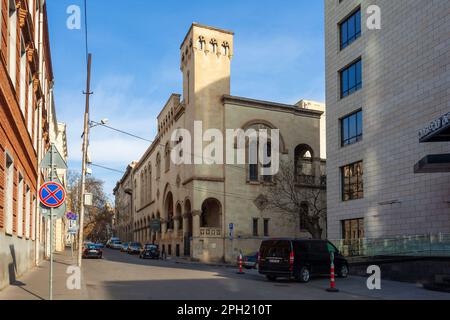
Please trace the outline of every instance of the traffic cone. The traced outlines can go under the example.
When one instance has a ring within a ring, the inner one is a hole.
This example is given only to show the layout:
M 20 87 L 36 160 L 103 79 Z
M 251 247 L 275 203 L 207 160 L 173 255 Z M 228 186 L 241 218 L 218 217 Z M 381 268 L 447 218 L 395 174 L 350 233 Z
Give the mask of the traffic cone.
M 243 262 L 242 253 L 240 253 L 239 256 L 239 272 L 236 273 L 238 274 L 244 274 L 243 269 Z
M 335 285 L 335 275 L 334 264 L 333 260 L 331 260 L 331 264 L 330 281 L 330 287 L 326 289 L 326 291 L 331 292 L 339 292 Z

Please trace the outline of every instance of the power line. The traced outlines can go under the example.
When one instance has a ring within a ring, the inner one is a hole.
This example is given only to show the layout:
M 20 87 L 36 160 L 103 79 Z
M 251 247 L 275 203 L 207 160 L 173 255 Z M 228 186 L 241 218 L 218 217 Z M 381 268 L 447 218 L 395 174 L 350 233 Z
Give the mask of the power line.
M 104 166 L 91 163 L 90 165 L 94 167 L 96 167 L 111 171 L 123 174 L 126 172 L 115 169 Z
M 87 0 L 84 0 L 84 12 L 85 18 L 84 22 L 85 26 L 85 46 L 86 62 L 87 64 L 88 56 L 88 51 L 89 53 L 88 46 L 88 26 L 87 9 Z

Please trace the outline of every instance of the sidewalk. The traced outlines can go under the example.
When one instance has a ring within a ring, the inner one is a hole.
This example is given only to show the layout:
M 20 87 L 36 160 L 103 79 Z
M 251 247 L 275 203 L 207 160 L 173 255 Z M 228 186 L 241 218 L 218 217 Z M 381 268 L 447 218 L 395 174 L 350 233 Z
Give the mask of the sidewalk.
M 49 294 L 49 271 L 50 265 L 49 261 L 43 261 L 39 266 L 32 269 L 26 274 L 16 280 L 17 281 L 4 289 L 5 290 L 0 291 L 0 300 L 48 300 Z M 72 259 L 70 250 L 66 250 L 65 252 L 54 254 L 53 273 L 53 300 L 82 300 L 87 299 L 87 291 L 82 282 L 82 286 L 81 290 L 70 290 L 66 288 L 66 282 L 69 275 L 66 272 L 68 266 L 76 265 L 76 259 Z

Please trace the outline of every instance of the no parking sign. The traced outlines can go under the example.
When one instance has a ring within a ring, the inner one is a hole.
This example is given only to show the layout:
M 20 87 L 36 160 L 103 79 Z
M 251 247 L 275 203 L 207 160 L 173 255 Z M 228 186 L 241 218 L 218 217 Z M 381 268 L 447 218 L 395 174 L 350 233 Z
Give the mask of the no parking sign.
M 51 181 L 43 184 L 39 191 L 39 197 L 41 202 L 45 207 L 52 208 L 57 208 L 61 206 L 65 201 L 66 193 L 63 186 L 56 182 Z

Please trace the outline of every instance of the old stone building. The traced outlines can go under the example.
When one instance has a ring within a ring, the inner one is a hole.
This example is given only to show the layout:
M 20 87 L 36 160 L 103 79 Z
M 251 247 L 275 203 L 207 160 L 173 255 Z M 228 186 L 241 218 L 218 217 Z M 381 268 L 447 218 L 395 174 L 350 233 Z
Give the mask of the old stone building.
M 309 162 L 308 187 L 317 186 L 325 172 L 325 162 L 320 156 L 325 154 L 325 150 L 321 150 L 321 139 L 325 134 L 325 129 L 321 122 L 324 104 L 302 101 L 295 106 L 234 96 L 230 95 L 230 67 L 234 51 L 233 32 L 193 23 L 180 47 L 180 60 L 183 79 L 183 95 L 172 94 L 158 116 L 158 133 L 154 141 L 135 166 L 132 173 L 132 202 L 134 239 L 143 242 L 157 242 L 168 255 L 179 256 L 185 255 L 204 261 L 220 260 L 233 261 L 240 249 L 245 252 L 258 250 L 261 240 L 268 237 L 306 236 L 297 224 L 290 222 L 285 215 L 268 211 L 258 206 L 258 197 L 263 194 L 272 183 L 272 177 L 260 174 L 258 165 L 233 164 L 174 164 L 170 157 L 171 150 L 183 141 L 172 142 L 171 134 L 178 129 L 187 129 L 192 135 L 199 130 L 215 129 L 225 137 L 225 129 L 280 130 L 280 152 L 282 160 L 305 160 Z M 195 121 L 203 121 L 200 129 L 195 126 Z M 201 150 L 209 144 L 204 141 L 199 146 Z M 195 163 L 195 157 L 192 153 L 188 157 Z M 230 238 L 230 225 L 234 227 Z
M 449 65 L 450 39 L 449 2 L 412 0 L 406 2 L 385 0 L 369 1 L 347 0 L 343 1 L 325 1 L 326 13 L 326 90 L 327 120 L 328 236 L 332 239 L 343 239 L 347 244 L 365 239 L 394 239 L 402 236 L 420 240 L 422 235 L 448 233 L 450 229 L 450 175 L 446 173 L 414 173 L 414 166 L 418 160 L 427 155 L 448 153 L 449 143 L 419 143 L 419 131 L 428 123 L 449 111 L 450 91 Z
M 38 206 L 37 193 L 40 183 L 45 177 L 43 171 L 38 169 L 38 165 L 46 151 L 50 146 L 50 118 L 53 111 L 53 76 L 45 1 L 26 0 L 0 0 L 0 168 L 0 289 L 7 285 L 23 274 L 42 259 L 45 251 L 46 227 Z
M 132 171 L 136 163 L 132 162 L 127 168 L 125 173 L 121 180 L 117 182 L 116 186 L 113 191 L 115 198 L 115 210 L 113 231 L 115 236 L 119 237 L 124 242 L 132 241 L 134 232 L 133 227 L 133 220 L 132 209 L 133 205 L 132 200 L 133 200 L 132 195 Z

